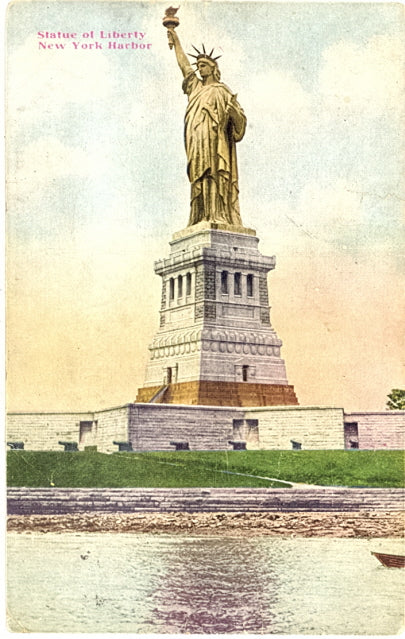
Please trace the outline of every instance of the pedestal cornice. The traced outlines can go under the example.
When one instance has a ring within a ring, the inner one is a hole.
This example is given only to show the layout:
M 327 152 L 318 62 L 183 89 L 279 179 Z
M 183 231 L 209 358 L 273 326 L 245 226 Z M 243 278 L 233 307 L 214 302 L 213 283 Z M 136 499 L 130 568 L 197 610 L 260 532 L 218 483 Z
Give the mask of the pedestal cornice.
M 203 221 L 187 227 L 173 234 L 173 240 L 175 241 L 205 230 L 213 230 L 229 232 L 243 235 L 256 236 L 256 231 L 253 229 L 241 226 L 232 225 L 224 223 L 219 223 L 207 221 Z
M 258 249 L 259 238 L 254 235 L 234 232 L 228 229 L 237 227 L 230 227 L 226 230 L 220 230 L 213 228 L 197 228 L 201 225 L 189 226 L 190 232 L 176 234 L 170 243 L 171 249 L 169 256 L 155 262 L 155 272 L 160 275 L 168 271 L 177 271 L 204 262 L 221 263 L 224 267 L 253 269 L 265 273 L 275 268 L 276 260 L 274 256 L 263 256 Z
M 275 256 L 267 256 L 237 253 L 237 255 L 223 251 L 219 252 L 215 249 L 210 249 L 205 248 L 196 249 L 179 254 L 173 255 L 156 261 L 154 265 L 154 269 L 157 274 L 161 275 L 166 271 L 174 272 L 192 266 L 196 266 L 204 262 L 220 263 L 224 267 L 234 268 L 238 267 L 257 270 L 266 273 L 275 268 L 276 264 L 276 260 Z

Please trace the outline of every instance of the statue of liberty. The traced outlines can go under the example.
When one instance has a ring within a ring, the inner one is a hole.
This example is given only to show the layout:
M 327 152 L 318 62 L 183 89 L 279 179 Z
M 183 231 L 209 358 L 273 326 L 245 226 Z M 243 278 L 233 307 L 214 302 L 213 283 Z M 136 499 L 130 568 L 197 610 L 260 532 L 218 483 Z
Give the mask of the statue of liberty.
M 200 78 L 196 74 L 183 50 L 173 26 L 168 26 L 169 48 L 174 47 L 178 64 L 184 77 L 183 90 L 188 97 L 188 104 L 185 116 L 185 144 L 187 159 L 187 172 L 191 185 L 190 217 L 188 226 L 207 221 L 241 227 L 242 223 L 239 210 L 238 193 L 238 179 L 236 149 L 236 143 L 242 139 L 246 129 L 246 117 L 236 98 L 227 86 L 220 81 L 220 72 L 215 58 L 211 57 L 213 52 L 207 55 L 204 45 L 202 53 L 196 49 L 195 62 Z

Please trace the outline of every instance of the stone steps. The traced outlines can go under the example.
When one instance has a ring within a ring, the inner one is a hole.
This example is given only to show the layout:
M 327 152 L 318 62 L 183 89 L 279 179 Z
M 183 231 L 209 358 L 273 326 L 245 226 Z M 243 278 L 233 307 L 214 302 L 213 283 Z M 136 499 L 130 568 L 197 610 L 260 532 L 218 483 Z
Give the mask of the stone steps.
M 275 511 L 294 512 L 357 511 L 362 510 L 399 511 L 404 510 L 404 489 L 361 489 L 351 488 L 331 489 L 327 488 L 311 489 L 223 489 L 219 488 L 155 489 L 142 488 L 114 489 L 9 488 L 8 493 L 8 513 L 13 515 L 34 514 L 60 514 L 94 512 L 263 512 Z
M 256 406 L 298 405 L 293 386 L 286 385 L 234 382 L 225 382 L 201 380 L 199 381 L 172 383 L 165 390 L 155 403 L 215 406 L 243 407 Z M 136 403 L 149 402 L 152 397 L 158 393 L 161 387 L 155 387 L 139 388 Z

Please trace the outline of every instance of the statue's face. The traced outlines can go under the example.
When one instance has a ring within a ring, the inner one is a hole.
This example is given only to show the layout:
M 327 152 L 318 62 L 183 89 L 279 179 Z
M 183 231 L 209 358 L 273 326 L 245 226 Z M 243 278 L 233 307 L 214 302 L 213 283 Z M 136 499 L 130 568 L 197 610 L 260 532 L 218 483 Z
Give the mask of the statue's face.
M 207 62 L 204 60 L 202 60 L 197 63 L 197 67 L 201 77 L 203 79 L 212 75 L 213 73 L 213 69 L 211 65 Z

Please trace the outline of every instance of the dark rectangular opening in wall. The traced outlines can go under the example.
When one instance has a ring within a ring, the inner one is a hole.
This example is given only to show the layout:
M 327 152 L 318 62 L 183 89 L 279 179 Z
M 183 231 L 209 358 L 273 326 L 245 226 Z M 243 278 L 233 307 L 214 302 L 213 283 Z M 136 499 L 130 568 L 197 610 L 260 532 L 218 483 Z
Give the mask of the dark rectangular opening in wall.
M 234 276 L 234 295 L 240 296 L 241 294 L 241 273 L 235 273 Z
M 123 442 L 113 441 L 113 445 L 119 446 L 118 447 L 118 452 L 133 452 L 132 443 L 130 442 Z
M 350 423 L 344 423 L 344 443 L 346 449 L 355 449 L 359 448 L 358 422 L 352 422 Z
M 170 442 L 171 447 L 172 446 L 175 446 L 175 450 L 177 451 L 190 450 L 189 443 L 187 442 Z
M 253 276 L 252 274 L 248 274 L 247 277 L 247 295 L 248 297 L 252 297 L 253 295 Z
M 186 294 L 187 296 L 191 295 L 191 273 L 187 273 L 186 278 Z
M 244 420 L 242 419 L 234 419 L 233 422 L 233 439 L 237 441 L 245 440 L 244 439 Z
M 174 278 L 170 278 L 169 283 L 169 296 L 170 300 L 173 300 L 174 298 L 175 287 Z
M 226 271 L 222 271 L 221 276 L 221 293 L 224 294 L 228 294 L 228 272 Z
M 229 441 L 229 444 L 232 445 L 234 451 L 235 450 L 246 450 L 246 442 L 244 441 Z
M 167 367 L 166 372 L 166 380 L 167 384 L 171 384 L 172 382 L 172 369 L 171 367 Z
M 178 297 L 182 297 L 183 293 L 183 278 L 180 274 L 178 277 Z
M 249 366 L 247 365 L 243 365 L 242 368 L 242 381 L 244 381 L 244 382 L 248 381 L 248 372 Z
M 64 447 L 64 451 L 67 452 L 77 452 L 78 450 L 78 443 L 76 442 L 72 442 L 58 441 L 58 445 L 60 445 Z
M 79 441 L 82 445 L 86 440 L 88 440 L 91 435 L 92 431 L 93 423 L 92 421 L 81 421 L 80 423 L 79 436 Z

